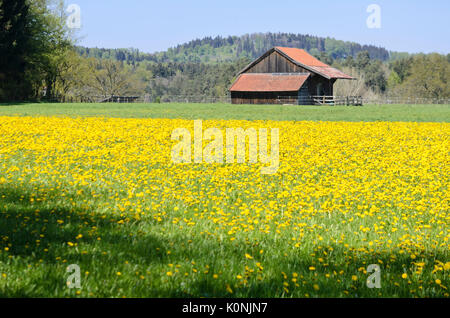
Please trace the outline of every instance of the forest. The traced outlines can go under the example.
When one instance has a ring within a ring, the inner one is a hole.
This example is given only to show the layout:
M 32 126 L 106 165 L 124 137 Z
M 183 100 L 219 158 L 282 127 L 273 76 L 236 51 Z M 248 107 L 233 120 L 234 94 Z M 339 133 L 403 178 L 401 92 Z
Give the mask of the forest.
M 112 96 L 146 96 L 147 100 L 156 102 L 173 100 L 174 97 L 193 97 L 218 98 L 226 96 L 229 88 L 239 70 L 266 51 L 275 46 L 301 47 L 319 59 L 357 78 L 355 81 L 338 81 L 335 87 L 335 95 L 359 95 L 367 98 L 386 97 L 450 99 L 450 54 L 413 54 L 389 51 L 385 48 L 308 35 L 284 33 L 262 33 L 223 37 L 219 36 L 193 40 L 162 52 L 146 53 L 134 48 L 120 49 L 90 48 L 77 45 L 77 37 L 65 24 L 65 14 L 62 1 L 50 0 L 24 0 L 10 1 L 0 0 L 0 97 L 0 101 L 97 101 Z

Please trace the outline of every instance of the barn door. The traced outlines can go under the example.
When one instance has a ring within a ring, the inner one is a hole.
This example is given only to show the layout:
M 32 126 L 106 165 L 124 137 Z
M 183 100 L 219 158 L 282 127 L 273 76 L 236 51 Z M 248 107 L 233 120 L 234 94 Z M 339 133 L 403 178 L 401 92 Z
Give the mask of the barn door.
M 322 83 L 318 83 L 316 88 L 317 90 L 316 95 L 318 96 L 322 96 L 323 94 L 323 85 Z

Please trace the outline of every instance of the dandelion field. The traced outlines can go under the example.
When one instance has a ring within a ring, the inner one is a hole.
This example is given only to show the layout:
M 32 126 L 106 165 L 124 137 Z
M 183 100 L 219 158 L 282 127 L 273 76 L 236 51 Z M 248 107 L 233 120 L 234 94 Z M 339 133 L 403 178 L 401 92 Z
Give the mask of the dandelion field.
M 450 123 L 426 122 L 273 121 L 265 120 L 205 120 L 204 128 L 251 127 L 280 128 L 280 168 L 274 176 L 260 174 L 261 164 L 172 164 L 171 159 L 171 132 L 177 127 L 192 129 L 193 121 L 184 119 L 26 116 L 2 116 L 0 120 L 0 287 L 1 297 L 449 297 L 449 221 L 449 175 Z M 81 289 L 68 289 L 66 267 L 75 263 L 81 267 Z M 381 269 L 381 289 L 366 287 L 367 266 L 377 263 Z

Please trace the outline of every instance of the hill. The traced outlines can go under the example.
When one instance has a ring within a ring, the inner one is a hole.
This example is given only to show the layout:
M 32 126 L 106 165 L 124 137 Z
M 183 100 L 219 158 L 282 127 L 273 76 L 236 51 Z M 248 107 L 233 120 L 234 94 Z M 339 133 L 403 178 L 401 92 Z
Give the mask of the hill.
M 182 63 L 201 63 L 232 62 L 243 58 L 254 59 L 258 57 L 271 48 L 275 46 L 295 47 L 304 49 L 317 57 L 326 54 L 328 58 L 335 59 L 344 59 L 349 56 L 356 57 L 359 52 L 364 51 L 369 52 L 370 58 L 385 61 L 389 60 L 390 56 L 390 52 L 384 48 L 378 47 L 371 45 L 362 45 L 357 43 L 338 40 L 328 37 L 326 38 L 307 35 L 287 33 L 257 33 L 240 36 L 232 36 L 224 37 L 220 36 L 212 37 L 206 37 L 202 39 L 196 39 L 169 49 L 163 52 L 151 53 L 143 53 L 136 49 L 111 49 L 76 47 L 79 54 L 85 57 L 93 57 L 103 59 L 112 59 L 130 62 L 152 61 L 158 63 L 165 63 L 169 62 Z

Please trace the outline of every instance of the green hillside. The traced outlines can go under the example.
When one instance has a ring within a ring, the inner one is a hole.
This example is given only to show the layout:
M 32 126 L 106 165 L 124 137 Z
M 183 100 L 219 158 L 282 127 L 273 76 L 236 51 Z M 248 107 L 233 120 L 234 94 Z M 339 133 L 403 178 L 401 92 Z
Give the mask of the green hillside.
M 370 45 L 363 45 L 356 43 L 337 40 L 329 37 L 325 38 L 308 35 L 284 33 L 257 33 L 255 34 L 247 34 L 242 36 L 214 37 L 206 37 L 202 39 L 196 39 L 184 44 L 179 45 L 166 51 L 151 54 L 147 53 L 143 53 L 135 49 L 106 49 L 77 47 L 77 51 L 84 57 L 104 58 L 132 62 L 151 61 L 155 62 L 198 63 L 232 62 L 244 58 L 253 59 L 258 57 L 271 48 L 277 46 L 295 47 L 304 49 L 316 56 L 320 56 L 324 54 L 331 59 L 344 59 L 349 56 L 356 57 L 359 52 L 363 51 L 367 51 L 372 59 L 387 61 L 390 57 L 390 53 L 386 49 Z

